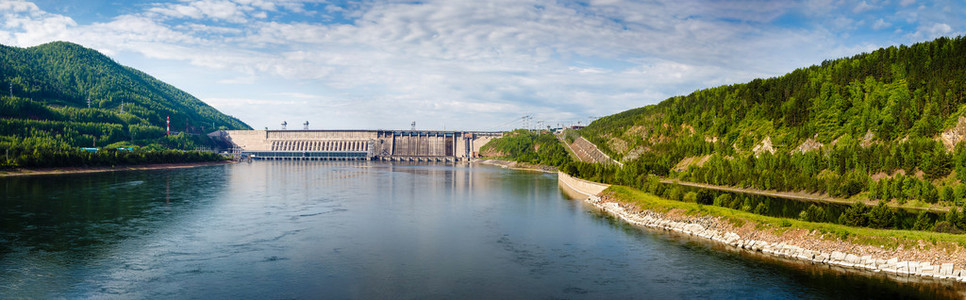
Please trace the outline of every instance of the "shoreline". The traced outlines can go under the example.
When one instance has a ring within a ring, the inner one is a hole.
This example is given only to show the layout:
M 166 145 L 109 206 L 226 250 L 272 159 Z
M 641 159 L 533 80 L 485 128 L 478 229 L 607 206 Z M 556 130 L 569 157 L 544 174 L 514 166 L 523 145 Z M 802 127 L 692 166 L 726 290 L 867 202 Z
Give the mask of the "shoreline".
M 101 173 L 123 171 L 152 170 L 189 168 L 205 166 L 217 165 L 234 163 L 236 162 L 225 160 L 227 161 L 205 162 L 183 163 L 170 163 L 137 165 L 128 165 L 108 167 L 73 167 L 55 168 L 33 169 L 19 169 L 12 171 L 0 171 L 0 177 L 11 177 L 30 176 L 53 175 L 81 174 L 92 173 Z
M 539 172 L 546 173 L 554 173 L 558 172 L 555 168 L 543 166 L 537 166 L 518 163 L 520 162 L 502 160 L 490 159 L 474 159 L 469 163 L 476 163 L 497 166 L 508 169 Z
M 684 209 L 673 208 L 664 213 L 639 208 L 635 204 L 622 201 L 604 193 L 593 194 L 594 190 L 581 190 L 584 180 L 572 177 L 561 172 L 558 176 L 558 182 L 585 195 L 589 195 L 583 201 L 631 225 L 674 232 L 696 237 L 726 246 L 733 250 L 758 253 L 772 257 L 792 260 L 805 263 L 817 264 L 888 275 L 897 278 L 909 278 L 934 279 L 952 283 L 966 282 L 966 249 L 957 245 L 951 253 L 945 248 L 936 245 L 928 250 L 906 249 L 901 245 L 894 250 L 868 245 L 863 245 L 825 236 L 834 234 L 794 227 L 776 228 L 783 234 L 777 234 L 752 220 L 743 220 L 707 214 L 699 216 L 686 215 Z M 919 240 L 920 246 L 925 241 Z

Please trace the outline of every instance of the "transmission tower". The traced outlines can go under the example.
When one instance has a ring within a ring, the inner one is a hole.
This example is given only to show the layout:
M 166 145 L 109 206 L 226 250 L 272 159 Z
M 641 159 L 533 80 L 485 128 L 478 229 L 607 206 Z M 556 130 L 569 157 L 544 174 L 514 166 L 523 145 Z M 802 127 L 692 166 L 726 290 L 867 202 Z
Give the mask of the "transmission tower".
M 523 127 L 529 131 L 530 130 L 532 130 L 532 126 L 533 115 L 531 114 L 527 114 L 529 115 L 526 115 L 521 118 L 523 122 Z

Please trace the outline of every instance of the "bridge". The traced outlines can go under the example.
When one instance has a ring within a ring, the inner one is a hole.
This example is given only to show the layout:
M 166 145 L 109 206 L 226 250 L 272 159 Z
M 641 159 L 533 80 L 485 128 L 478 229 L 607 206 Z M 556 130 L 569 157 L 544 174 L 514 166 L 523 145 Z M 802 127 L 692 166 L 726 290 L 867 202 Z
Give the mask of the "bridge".
M 255 159 L 282 160 L 378 160 L 401 161 L 464 161 L 478 156 L 481 147 L 492 139 L 502 136 L 504 132 L 462 131 L 371 130 L 229 130 L 210 133 L 210 137 L 227 149 L 232 149 L 235 154 Z

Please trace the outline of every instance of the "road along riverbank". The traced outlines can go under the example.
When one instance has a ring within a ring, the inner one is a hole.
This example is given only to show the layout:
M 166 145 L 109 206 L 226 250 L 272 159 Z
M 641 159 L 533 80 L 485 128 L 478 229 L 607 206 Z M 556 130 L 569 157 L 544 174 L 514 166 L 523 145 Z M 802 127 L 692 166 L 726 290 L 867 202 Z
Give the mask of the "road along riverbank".
M 911 277 L 934 278 L 946 281 L 966 282 L 966 250 L 963 236 L 938 233 L 860 228 L 851 228 L 833 224 L 804 222 L 796 220 L 769 217 L 717 207 L 668 200 L 625 187 L 616 186 L 612 187 L 575 178 L 558 171 L 558 184 L 587 196 L 584 201 L 632 225 L 677 232 L 706 239 L 743 250 L 812 263 L 884 273 L 894 277 Z
M 879 201 L 870 199 L 864 199 L 856 200 L 832 197 L 822 194 L 815 194 L 799 192 L 783 192 L 726 186 L 722 186 L 691 182 L 682 181 L 675 179 L 665 179 L 660 181 L 662 184 L 678 185 L 703 189 L 744 194 L 780 198 L 804 202 L 827 203 L 849 205 L 857 201 L 870 206 L 875 206 Z M 887 202 L 888 207 L 914 211 L 927 211 L 940 214 L 948 212 L 951 207 L 938 204 L 929 204 L 919 201 L 913 202 L 924 206 L 920 206 L 905 204 L 900 204 L 896 201 Z

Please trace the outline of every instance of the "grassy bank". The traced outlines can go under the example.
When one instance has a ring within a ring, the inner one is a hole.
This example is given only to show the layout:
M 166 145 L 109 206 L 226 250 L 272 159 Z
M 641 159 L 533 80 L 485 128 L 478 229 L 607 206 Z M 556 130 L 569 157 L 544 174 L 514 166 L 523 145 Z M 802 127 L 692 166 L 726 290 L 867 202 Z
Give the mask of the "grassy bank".
M 664 214 L 677 213 L 695 217 L 719 217 L 729 221 L 734 227 L 743 227 L 749 224 L 759 231 L 766 232 L 779 236 L 790 230 L 800 229 L 808 231 L 825 239 L 836 240 L 858 245 L 863 245 L 895 250 L 930 249 L 938 247 L 951 254 L 956 253 L 961 254 L 966 247 L 966 236 L 923 231 L 876 229 L 861 227 L 853 227 L 836 224 L 808 222 L 785 218 L 771 217 L 722 207 L 664 199 L 642 191 L 628 187 L 615 185 L 605 191 L 602 197 L 608 200 L 633 205 L 638 208 Z

